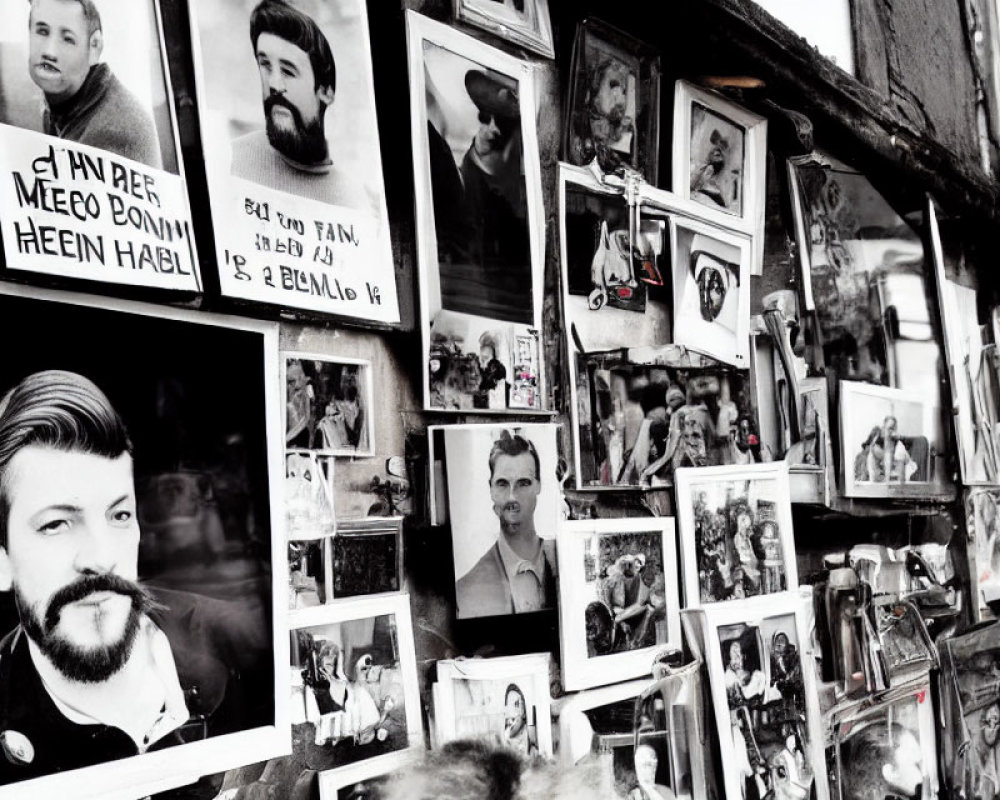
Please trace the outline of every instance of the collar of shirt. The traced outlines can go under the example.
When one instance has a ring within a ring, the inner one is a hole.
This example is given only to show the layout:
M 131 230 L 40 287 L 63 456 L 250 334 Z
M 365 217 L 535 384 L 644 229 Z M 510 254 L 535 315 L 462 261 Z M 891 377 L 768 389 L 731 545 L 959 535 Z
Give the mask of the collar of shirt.
M 502 562 L 509 578 L 527 571 L 533 572 L 541 584 L 544 580 L 545 560 L 544 549 L 540 541 L 536 556 L 532 560 L 520 558 L 507 543 L 505 536 L 501 532 L 498 538 L 498 546 Z

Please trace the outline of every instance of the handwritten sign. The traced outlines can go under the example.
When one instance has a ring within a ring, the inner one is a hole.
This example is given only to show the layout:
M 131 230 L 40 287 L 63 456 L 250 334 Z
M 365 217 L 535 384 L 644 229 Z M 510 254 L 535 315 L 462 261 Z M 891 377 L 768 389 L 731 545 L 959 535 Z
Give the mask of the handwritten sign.
M 0 123 L 0 218 L 7 268 L 105 282 L 176 290 L 201 291 L 201 285 L 184 182 L 180 176 L 157 170 L 100 149 Z

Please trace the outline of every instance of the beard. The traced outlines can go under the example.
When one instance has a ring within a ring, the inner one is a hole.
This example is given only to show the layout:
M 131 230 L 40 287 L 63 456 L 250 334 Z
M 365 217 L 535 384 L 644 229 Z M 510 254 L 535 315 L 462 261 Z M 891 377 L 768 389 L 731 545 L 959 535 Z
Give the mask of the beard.
M 329 152 L 325 136 L 322 116 L 307 124 L 298 108 L 279 95 L 270 95 L 264 102 L 267 136 L 271 145 L 288 158 L 299 163 L 309 165 L 321 164 L 327 160 Z M 276 106 L 285 109 L 291 114 L 295 129 L 291 130 L 275 124 L 272 117 L 272 111 Z
M 149 593 L 136 583 L 113 574 L 105 574 L 86 576 L 59 589 L 47 602 L 43 619 L 26 601 L 16 585 L 15 598 L 24 630 L 58 671 L 71 680 L 84 683 L 102 683 L 121 670 L 131 653 L 137 636 L 142 615 L 159 606 Z M 64 607 L 97 592 L 112 592 L 129 597 L 132 604 L 124 630 L 116 641 L 93 647 L 79 646 L 56 630 Z

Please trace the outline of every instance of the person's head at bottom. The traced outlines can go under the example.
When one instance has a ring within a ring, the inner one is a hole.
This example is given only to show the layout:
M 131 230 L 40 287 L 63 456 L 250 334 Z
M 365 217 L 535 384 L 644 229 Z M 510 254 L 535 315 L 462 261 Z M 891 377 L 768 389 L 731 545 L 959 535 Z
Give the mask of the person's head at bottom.
M 154 603 L 137 582 L 139 532 L 133 476 L 132 445 L 123 422 L 102 391 L 88 379 L 75 373 L 53 370 L 29 374 L 0 400 L 0 590 L 13 591 L 21 624 L 34 650 L 68 680 L 90 684 L 102 683 L 117 673 L 130 657 L 143 615 Z
M 921 748 L 916 736 L 900 724 L 880 721 L 866 726 L 849 739 L 844 748 L 843 758 L 844 800 L 882 800 L 887 797 L 915 798 L 920 795 L 923 782 Z

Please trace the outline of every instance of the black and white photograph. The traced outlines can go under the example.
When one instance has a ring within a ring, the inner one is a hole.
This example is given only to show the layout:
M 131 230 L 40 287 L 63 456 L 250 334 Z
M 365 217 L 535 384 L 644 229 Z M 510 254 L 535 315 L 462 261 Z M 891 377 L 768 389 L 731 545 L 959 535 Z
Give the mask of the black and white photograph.
M 423 746 L 412 629 L 408 595 L 302 609 L 291 615 L 291 679 L 292 757 L 308 768 L 322 772 L 364 762 L 373 768 L 398 765 L 398 758 L 383 757 Z
M 417 98 L 411 109 L 416 205 L 418 269 L 425 352 L 433 359 L 441 344 L 442 325 L 437 321 L 441 310 L 479 319 L 471 323 L 475 335 L 507 327 L 508 339 L 539 332 L 542 297 L 543 241 L 541 223 L 541 182 L 535 121 L 534 74 L 527 64 L 451 27 L 409 11 L 407 21 L 411 97 Z M 435 377 L 427 366 L 425 390 L 425 408 L 441 408 L 431 396 Z M 478 343 L 469 339 L 461 351 L 467 354 L 478 353 Z
M 374 437 L 372 408 L 373 392 L 371 362 L 354 359 L 288 351 L 284 355 L 284 382 L 287 394 L 285 439 L 286 447 L 310 450 L 327 455 L 346 456 L 371 456 Z
M 123 6 L 107 0 L 33 0 L 4 7 L 0 47 L 0 219 L 8 268 L 95 281 L 192 292 L 202 291 L 174 115 L 173 101 L 160 25 L 158 0 L 138 0 Z M 48 196 L 55 197 L 74 198 L 71 212 Z
M 505 427 L 484 424 L 443 426 L 448 514 L 450 520 L 456 582 L 457 617 L 461 619 L 542 611 L 556 608 L 556 571 L 555 536 L 560 517 L 560 485 L 556 470 L 557 460 L 556 425 L 537 423 Z
M 328 770 L 319 774 L 319 800 L 383 800 L 385 787 L 393 778 L 394 771 L 404 766 L 415 757 L 411 750 L 384 757 L 374 764 L 362 762 L 335 770 Z
M 601 172 L 622 175 L 626 169 L 637 172 L 650 184 L 656 185 L 658 174 L 660 63 L 655 50 L 631 36 L 595 18 L 588 18 L 578 24 L 573 48 L 569 108 L 566 120 L 564 157 L 570 164 L 584 166 L 596 163 Z
M 564 687 L 573 690 L 623 680 L 647 672 L 654 650 L 680 645 L 678 571 L 673 517 L 644 519 L 586 520 L 563 522 L 558 536 L 560 629 Z
M 274 633 L 288 573 L 281 504 L 280 398 L 270 379 L 277 367 L 277 324 L 105 299 L 5 285 L 0 292 L 0 328 L 6 341 L 21 341 L 4 356 L 0 379 L 0 478 L 6 488 L 5 540 L 0 550 L 0 612 L 10 634 L 2 646 L 5 727 L 15 755 L 0 764 L 0 783 L 15 793 L 94 798 L 168 788 L 192 781 L 208 762 L 217 770 L 277 755 L 288 743 L 286 640 Z M 93 724 L 107 726 L 108 736 L 92 737 Z M 38 319 L 60 319 L 60 326 L 36 326 Z M 36 331 L 28 340 L 17 333 L 27 326 Z
M 293 609 L 317 606 L 327 602 L 327 587 L 329 583 L 330 558 L 327 537 L 316 539 L 290 540 L 288 544 L 289 578 L 289 608 Z
M 339 521 L 336 536 L 331 540 L 333 569 L 332 576 L 332 594 L 335 599 L 398 592 L 402 587 L 403 544 L 402 535 L 402 518 L 384 518 L 371 517 L 362 519 Z
M 937 421 L 937 406 L 928 404 L 924 398 L 903 390 L 851 381 L 840 381 L 841 432 L 841 451 L 844 474 L 843 492 L 847 497 L 874 497 L 919 496 L 929 494 L 932 489 L 932 450 L 939 451 L 936 432 L 941 431 Z
M 454 0 L 455 15 L 458 20 L 490 32 L 500 37 L 550 59 L 555 57 L 552 26 L 549 15 L 548 0 Z
M 573 389 L 574 439 L 577 487 L 581 489 L 647 489 L 673 485 L 674 472 L 681 467 L 758 463 L 761 457 L 756 418 L 752 408 L 748 373 L 721 366 L 694 368 L 687 366 L 653 366 L 631 363 L 617 351 L 576 354 Z
M 671 773 L 670 746 L 666 733 L 647 733 L 639 735 L 637 744 L 633 735 L 624 738 L 630 740 L 610 747 L 612 776 L 615 797 L 625 800 L 670 800 L 680 793 L 674 790 L 675 781 Z
M 972 553 L 973 572 L 972 583 L 974 596 L 973 607 L 979 621 L 993 619 L 995 615 L 990 611 L 988 603 L 1000 599 L 1000 520 L 997 515 L 1000 510 L 1000 488 L 975 487 L 966 490 L 964 497 L 967 530 L 970 536 L 969 548 Z
M 737 367 L 747 368 L 749 364 L 749 349 L 751 240 L 745 236 L 702 222 L 673 217 L 671 223 L 673 278 L 673 341 Z
M 549 653 L 538 653 L 518 656 L 448 660 L 438 661 L 434 713 L 438 745 L 457 739 L 479 739 L 508 748 L 521 755 L 551 757 L 553 748 L 550 703 L 549 676 Z
M 766 119 L 711 91 L 681 80 L 675 83 L 674 95 L 672 187 L 686 211 L 693 216 L 733 229 L 750 236 L 753 242 L 751 261 L 751 274 L 760 275 L 762 267 L 767 125 Z
M 384 324 L 398 323 L 399 314 L 386 211 L 365 0 L 208 0 L 191 9 L 191 26 L 201 129 L 216 242 L 216 255 L 222 293 L 227 296 Z
M 335 464 L 332 457 L 318 455 L 309 451 L 298 451 L 288 450 L 285 455 L 285 500 L 286 534 L 290 540 L 321 539 L 332 535 L 336 529 L 336 517 L 334 507 L 334 474 Z
M 736 605 L 711 606 L 692 612 L 703 620 L 712 701 L 720 743 L 726 800 L 748 800 L 770 796 L 791 800 L 804 800 L 812 795 L 823 800 L 829 798 L 814 669 L 805 652 L 809 645 L 800 602 L 795 595 L 787 594 L 779 598 L 761 598 Z
M 746 466 L 726 466 L 696 469 L 686 468 L 678 470 L 675 476 L 678 520 L 684 569 L 685 608 L 795 590 L 798 585 L 787 468 L 785 461 Z

